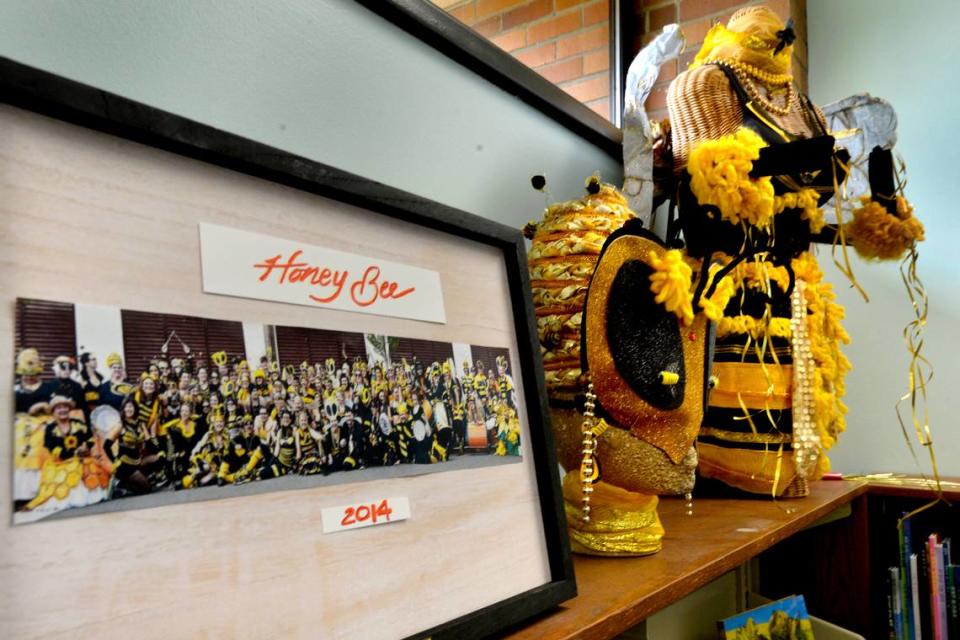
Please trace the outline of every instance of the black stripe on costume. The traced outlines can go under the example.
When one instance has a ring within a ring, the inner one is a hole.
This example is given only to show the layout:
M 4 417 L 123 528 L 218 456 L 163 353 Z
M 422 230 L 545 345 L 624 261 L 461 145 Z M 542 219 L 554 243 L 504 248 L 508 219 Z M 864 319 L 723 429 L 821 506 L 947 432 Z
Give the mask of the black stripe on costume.
M 710 407 L 704 419 L 703 425 L 715 428 L 743 433 L 752 433 L 753 429 L 749 421 L 745 419 L 743 410 L 739 408 L 728 408 Z M 758 433 L 771 433 L 775 432 L 792 433 L 792 413 L 791 409 L 777 410 L 771 409 L 769 413 L 775 423 L 773 426 L 765 410 L 755 409 L 750 412 L 753 424 Z
M 744 354 L 744 346 L 747 342 L 748 336 L 741 334 L 737 334 L 718 339 L 715 349 L 715 362 L 735 362 L 760 363 L 757 356 L 758 342 L 752 339 Z M 774 361 L 772 352 L 776 352 L 777 360 L 781 365 L 792 364 L 792 352 L 790 343 L 786 338 L 773 337 L 768 340 L 763 360 L 768 364 L 776 365 Z
M 698 436 L 697 442 L 717 446 L 722 448 L 726 448 L 757 451 L 766 451 L 775 456 L 782 445 L 784 454 L 793 451 L 792 444 L 786 443 L 762 443 L 740 442 L 733 442 L 708 436 Z

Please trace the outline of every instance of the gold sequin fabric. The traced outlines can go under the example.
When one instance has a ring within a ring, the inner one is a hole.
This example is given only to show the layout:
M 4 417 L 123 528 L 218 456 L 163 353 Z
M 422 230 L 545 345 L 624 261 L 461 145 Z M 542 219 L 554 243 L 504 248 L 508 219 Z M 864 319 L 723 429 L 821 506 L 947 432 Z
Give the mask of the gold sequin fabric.
M 549 205 L 541 222 L 537 222 L 528 256 L 533 300 L 536 311 L 538 335 L 544 360 L 546 386 L 551 397 L 570 397 L 580 389 L 580 330 L 586 293 L 600 252 L 607 237 L 634 216 L 622 195 L 612 185 L 602 184 L 598 193 L 587 195 L 581 199 Z
M 618 272 L 624 263 L 639 256 L 657 255 L 662 258 L 667 250 L 646 238 L 626 235 L 618 238 L 608 246 L 602 262 L 595 273 L 591 291 L 591 303 L 587 311 L 587 325 L 591 328 L 587 336 L 587 359 L 601 405 L 624 429 L 629 429 L 632 434 L 660 448 L 676 463 L 680 463 L 694 442 L 703 417 L 703 378 L 707 322 L 704 314 L 698 314 L 691 325 L 681 329 L 681 340 L 687 343 L 683 350 L 684 368 L 687 373 L 682 404 L 675 410 L 662 410 L 652 405 L 639 396 L 619 374 L 606 331 L 609 295 Z
M 697 450 L 690 445 L 679 463 L 675 465 L 664 451 L 621 428 L 610 428 L 605 430 L 598 439 L 595 457 L 599 462 L 601 479 L 606 483 L 620 487 L 627 491 L 647 494 L 670 495 L 682 494 L 692 491 L 698 459 Z M 551 413 L 555 440 L 561 465 L 566 469 L 579 469 L 582 451 L 582 439 L 581 426 L 584 418 L 577 410 L 553 407 Z
M 572 473 L 564 477 L 563 488 L 565 510 L 569 528 L 572 550 L 578 553 L 603 556 L 637 556 L 653 554 L 661 550 L 664 531 L 656 510 L 658 500 L 657 496 L 639 494 L 617 487 L 605 482 L 598 482 L 593 485 L 591 519 L 585 523 L 580 517 L 579 499 L 580 483 L 578 474 Z
M 743 449 L 731 447 L 722 447 L 699 441 L 698 446 L 700 458 L 700 474 L 706 478 L 714 478 L 728 485 L 748 492 L 762 495 L 782 497 L 802 497 L 806 495 L 795 492 L 786 493 L 796 480 L 797 474 L 792 453 L 783 451 L 783 444 L 769 443 L 765 449 Z

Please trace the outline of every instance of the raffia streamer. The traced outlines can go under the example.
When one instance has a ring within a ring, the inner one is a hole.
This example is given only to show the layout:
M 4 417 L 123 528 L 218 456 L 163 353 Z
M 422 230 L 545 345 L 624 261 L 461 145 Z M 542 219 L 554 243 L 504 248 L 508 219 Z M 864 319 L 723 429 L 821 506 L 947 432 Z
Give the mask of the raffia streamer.
M 840 197 L 834 197 L 837 230 L 832 243 L 831 257 L 838 270 L 846 276 L 851 285 L 860 293 L 865 302 L 869 302 L 869 297 L 855 277 L 850 260 L 844 227 L 842 202 L 847 199 L 846 188 L 846 177 L 841 184 L 837 179 L 836 165 L 834 163 L 832 171 L 834 194 L 841 194 Z M 838 157 L 835 162 L 841 162 L 846 176 L 850 175 L 850 166 L 843 163 Z M 836 258 L 836 249 L 839 242 L 841 248 L 843 264 Z
M 932 433 L 929 422 L 929 413 L 927 397 L 927 385 L 933 377 L 932 365 L 921 353 L 923 345 L 923 331 L 928 315 L 928 300 L 925 288 L 917 272 L 918 253 L 914 245 L 900 265 L 900 273 L 914 312 L 914 319 L 903 328 L 903 335 L 910 355 L 908 392 L 899 399 L 896 404 L 897 417 L 903 434 L 916 464 L 920 467 L 918 458 L 910 440 L 906 424 L 901 411 L 902 402 L 910 401 L 911 420 L 920 445 L 927 448 L 937 494 L 937 499 L 907 514 L 899 521 L 898 526 L 902 526 L 902 522 L 910 517 L 928 509 L 944 499 L 943 489 L 937 464 Z M 922 406 L 923 420 L 918 419 L 918 404 Z M 922 477 L 926 480 L 926 476 L 921 472 Z

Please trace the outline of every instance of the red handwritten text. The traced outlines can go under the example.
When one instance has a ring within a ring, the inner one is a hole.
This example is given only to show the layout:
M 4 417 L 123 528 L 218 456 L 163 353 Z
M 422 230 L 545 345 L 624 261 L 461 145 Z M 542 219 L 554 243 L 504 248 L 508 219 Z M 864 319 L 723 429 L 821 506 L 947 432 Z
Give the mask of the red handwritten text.
M 310 293 L 307 297 L 319 304 L 327 304 L 338 300 L 346 287 L 350 276 L 348 271 L 312 265 L 305 261 L 300 260 L 303 250 L 296 250 L 284 261 L 281 253 L 253 265 L 254 269 L 263 270 L 258 278 L 260 282 L 266 282 L 273 276 L 277 285 L 305 284 L 322 289 L 322 293 Z M 415 292 L 415 287 L 409 287 L 398 291 L 399 284 L 381 277 L 381 268 L 376 265 L 371 265 L 364 270 L 362 277 L 353 281 L 349 287 L 349 298 L 357 307 L 367 307 L 380 300 L 399 299 Z
M 379 281 L 380 275 L 380 268 L 374 265 L 367 268 L 362 278 L 352 284 L 350 291 L 352 300 L 357 306 L 364 307 L 371 305 L 379 299 L 399 299 L 413 292 L 415 288 L 411 287 L 401 291 L 397 291 L 398 284 L 387 280 Z

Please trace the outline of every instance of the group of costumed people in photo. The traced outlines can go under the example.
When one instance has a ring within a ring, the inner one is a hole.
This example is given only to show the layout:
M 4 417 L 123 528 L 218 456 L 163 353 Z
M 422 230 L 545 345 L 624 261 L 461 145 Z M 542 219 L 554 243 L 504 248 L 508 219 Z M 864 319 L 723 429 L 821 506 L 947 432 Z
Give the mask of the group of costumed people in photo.
M 54 379 L 42 380 L 43 362 L 36 348 L 22 349 L 16 360 L 16 421 L 15 506 L 18 511 L 48 513 L 118 497 L 146 494 L 166 488 L 183 489 L 213 485 L 236 484 L 293 474 L 310 475 L 406 463 L 423 464 L 439 463 L 466 452 L 519 455 L 520 440 L 516 393 L 505 356 L 496 357 L 496 371 L 465 361 L 458 375 L 452 361 L 425 363 L 404 359 L 391 365 L 354 359 L 284 367 L 265 356 L 256 368 L 222 351 L 200 359 L 185 344 L 183 358 L 156 357 L 135 383 L 127 381 L 122 357 L 114 352 L 107 357 L 108 376 L 99 372 L 95 355 L 82 353 L 78 367 L 72 357 L 62 355 L 53 360 Z

